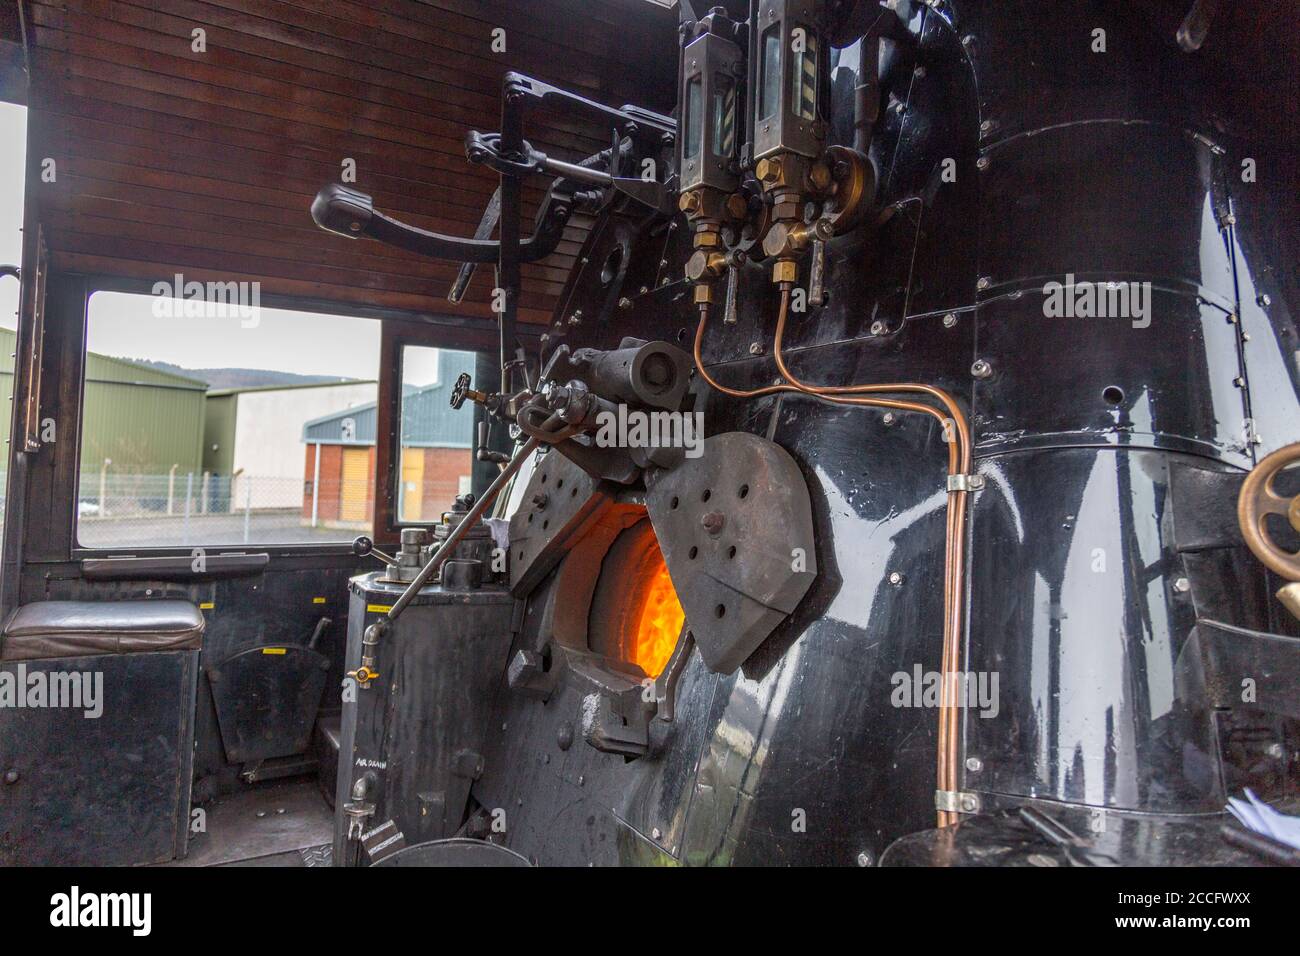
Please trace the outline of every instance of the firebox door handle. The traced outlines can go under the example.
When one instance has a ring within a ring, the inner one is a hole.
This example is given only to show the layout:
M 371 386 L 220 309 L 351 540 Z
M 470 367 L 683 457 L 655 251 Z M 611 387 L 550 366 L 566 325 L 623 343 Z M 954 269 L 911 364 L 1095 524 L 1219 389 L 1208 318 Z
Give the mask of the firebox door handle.
M 488 263 L 498 261 L 501 245 L 496 241 L 454 237 L 428 231 L 403 223 L 376 210 L 371 196 L 341 184 L 330 183 L 320 189 L 311 206 L 311 215 L 316 224 L 327 231 L 351 238 L 366 237 L 429 257 L 460 262 Z M 536 234 L 520 243 L 520 259 L 524 262 L 538 261 L 555 250 L 571 211 L 570 203 L 553 195 L 540 213 Z

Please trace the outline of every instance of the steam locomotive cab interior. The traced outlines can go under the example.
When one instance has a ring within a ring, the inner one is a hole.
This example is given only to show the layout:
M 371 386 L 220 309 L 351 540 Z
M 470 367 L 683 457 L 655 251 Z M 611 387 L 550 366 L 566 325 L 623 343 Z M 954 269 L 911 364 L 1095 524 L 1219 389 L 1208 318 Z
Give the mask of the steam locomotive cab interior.
M 234 0 L 195 26 L 158 6 L 22 3 L 8 98 L 26 105 L 26 180 L 14 355 L 0 596 L 0 790 L 0 862 L 201 865 L 1247 865 L 1285 861 L 1287 848 L 1231 821 L 1233 798 L 1300 809 L 1300 390 L 1294 97 L 1259 78 L 1295 73 L 1296 43 L 1228 4 L 873 0 L 632 0 L 346 5 L 374 34 L 357 40 L 342 15 L 274 13 Z M 76 686 L 79 707 L 32 703 L 35 685 L 49 699 Z

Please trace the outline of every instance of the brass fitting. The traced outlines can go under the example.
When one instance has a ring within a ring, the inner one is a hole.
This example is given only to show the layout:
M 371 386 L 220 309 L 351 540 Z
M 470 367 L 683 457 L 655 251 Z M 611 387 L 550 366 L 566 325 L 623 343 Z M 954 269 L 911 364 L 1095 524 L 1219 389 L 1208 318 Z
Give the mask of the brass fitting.
M 798 279 L 798 265 L 796 261 L 792 259 L 781 259 L 774 263 L 773 268 L 772 279 L 773 283 L 796 283 Z
M 786 258 L 791 257 L 804 250 L 814 241 L 827 241 L 834 236 L 833 225 L 827 219 L 818 219 L 811 223 L 797 223 L 777 222 L 769 230 L 763 241 L 764 252 L 769 256 Z
M 692 254 L 686 265 L 686 278 L 692 282 L 699 283 L 720 276 L 727 267 L 727 256 L 719 252 L 708 252 L 702 249 L 698 249 Z
M 370 682 L 379 678 L 379 673 L 364 665 L 356 669 L 347 673 L 347 676 L 355 680 L 360 687 L 367 688 Z
M 780 156 L 761 159 L 755 166 L 755 174 L 759 181 L 769 185 L 776 185 L 782 181 L 784 169 Z
M 823 193 L 830 189 L 833 183 L 832 171 L 826 163 L 820 161 L 813 164 L 808 175 L 809 182 L 818 192 Z

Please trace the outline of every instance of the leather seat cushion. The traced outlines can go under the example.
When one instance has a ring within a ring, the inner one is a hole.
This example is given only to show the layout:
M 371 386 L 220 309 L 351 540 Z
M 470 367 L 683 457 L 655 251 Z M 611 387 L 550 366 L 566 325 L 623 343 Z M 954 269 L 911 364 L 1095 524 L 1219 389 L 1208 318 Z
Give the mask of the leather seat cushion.
M 132 600 L 128 601 L 50 601 L 27 604 L 16 609 L 6 623 L 0 643 L 0 660 L 29 660 L 109 654 L 139 653 L 200 648 L 206 620 L 191 602 L 179 600 Z

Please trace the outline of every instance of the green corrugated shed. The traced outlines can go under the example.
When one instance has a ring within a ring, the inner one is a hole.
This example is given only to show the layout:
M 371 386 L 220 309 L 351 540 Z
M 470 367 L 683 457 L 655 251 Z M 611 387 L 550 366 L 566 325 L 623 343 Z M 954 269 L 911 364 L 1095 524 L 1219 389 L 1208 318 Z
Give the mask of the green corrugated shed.
M 87 357 L 81 459 L 83 472 L 98 472 L 105 458 L 112 459 L 112 474 L 165 475 L 176 464 L 178 474 L 202 472 L 206 382 L 158 371 L 123 360 L 90 353 Z
M 105 458 L 112 459 L 111 475 L 166 475 L 175 464 L 179 475 L 203 471 L 203 437 L 207 384 L 198 380 L 164 372 L 121 359 L 91 353 L 87 355 L 81 459 L 82 473 L 98 475 Z M 0 369 L 0 393 L 8 397 L 13 391 L 12 363 Z M 0 355 L 8 355 L 15 350 L 15 332 L 0 328 Z M 0 415 L 0 438 L 9 438 L 9 415 Z

